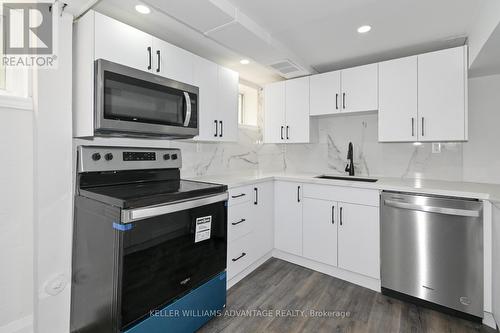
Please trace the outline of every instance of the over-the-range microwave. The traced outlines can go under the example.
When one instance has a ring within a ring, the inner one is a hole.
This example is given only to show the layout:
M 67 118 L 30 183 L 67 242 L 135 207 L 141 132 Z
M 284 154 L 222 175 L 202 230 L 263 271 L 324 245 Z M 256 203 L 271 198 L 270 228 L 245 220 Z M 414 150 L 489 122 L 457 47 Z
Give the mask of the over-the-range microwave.
M 102 59 L 95 60 L 94 129 L 95 135 L 114 136 L 161 137 L 189 138 L 198 135 L 198 101 L 199 91 L 197 87 Z

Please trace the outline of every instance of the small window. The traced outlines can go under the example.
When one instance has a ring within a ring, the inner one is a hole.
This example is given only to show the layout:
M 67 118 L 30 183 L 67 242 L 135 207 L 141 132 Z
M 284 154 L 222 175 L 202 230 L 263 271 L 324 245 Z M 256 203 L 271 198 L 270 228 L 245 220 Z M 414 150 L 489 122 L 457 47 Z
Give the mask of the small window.
M 257 88 L 249 85 L 244 84 L 240 84 L 239 87 L 238 110 L 238 119 L 239 125 L 246 126 L 257 127 L 258 125 L 257 117 L 258 111 L 258 92 Z

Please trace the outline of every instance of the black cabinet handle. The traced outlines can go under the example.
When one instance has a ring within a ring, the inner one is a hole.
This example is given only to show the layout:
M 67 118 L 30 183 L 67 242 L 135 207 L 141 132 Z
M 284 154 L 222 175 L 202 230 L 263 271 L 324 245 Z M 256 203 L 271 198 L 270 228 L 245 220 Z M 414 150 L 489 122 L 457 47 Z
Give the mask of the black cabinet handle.
M 289 140 L 289 126 L 286 126 L 286 139 Z
M 219 137 L 223 137 L 223 121 L 219 121 L 220 125 L 220 132 Z
M 258 203 L 258 188 L 255 187 L 254 189 L 255 193 L 255 198 L 254 205 L 257 205 Z
M 298 186 L 297 189 L 297 202 L 300 202 L 300 188 L 302 187 Z
M 242 194 L 231 196 L 233 198 L 237 198 L 242 197 L 246 195 L 247 194 L 243 193 Z
M 158 50 L 156 51 L 157 55 L 157 63 L 158 61 L 156 72 L 160 72 L 160 61 L 161 57 L 160 50 Z
M 230 223 L 234 226 L 242 223 L 246 221 L 246 219 L 242 218 L 244 219 L 239 220 L 241 221 L 235 222 Z
M 336 100 L 336 110 L 338 110 L 338 95 L 340 94 L 336 93 L 336 98 L 335 96 Z
M 332 206 L 332 224 L 336 223 L 335 222 L 334 215 L 335 211 L 334 210 L 335 206 Z
M 218 137 L 218 121 L 216 120 L 214 120 L 215 126 L 215 132 L 214 137 Z
M 425 129 L 424 122 L 424 117 L 422 117 L 422 136 L 424 136 L 424 127 Z
M 281 126 L 281 133 L 280 131 L 281 135 L 281 140 L 283 140 L 284 139 L 283 134 L 283 132 L 284 126 Z
M 149 47 L 147 48 L 148 52 L 149 64 L 147 68 L 149 70 L 151 70 L 152 66 L 152 51 L 151 47 Z
M 344 208 L 340 207 L 340 224 L 342 227 L 343 223 L 343 209 Z
M 239 257 L 235 258 L 232 259 L 233 262 L 235 262 L 240 259 L 244 257 L 245 255 L 246 257 L 246 253 L 243 252 Z
M 414 119 L 412 116 L 411 120 L 412 132 L 412 138 L 414 135 Z
M 347 108 L 346 107 L 346 102 L 345 104 L 346 100 L 346 93 L 343 93 L 343 99 L 342 97 L 343 101 L 342 100 L 343 104 L 343 109 Z

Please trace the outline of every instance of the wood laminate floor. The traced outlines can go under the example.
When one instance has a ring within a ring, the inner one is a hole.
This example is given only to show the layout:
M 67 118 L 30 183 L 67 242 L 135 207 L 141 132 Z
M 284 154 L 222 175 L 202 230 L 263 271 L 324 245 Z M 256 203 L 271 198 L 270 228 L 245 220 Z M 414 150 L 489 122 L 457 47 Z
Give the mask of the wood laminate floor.
M 199 332 L 288 332 L 333 332 L 337 333 L 350 332 L 482 332 L 492 333 L 496 331 L 483 325 L 454 317 L 385 296 L 379 293 L 327 275 L 277 259 L 272 258 L 228 291 L 226 315 L 214 319 L 201 328 Z M 313 318 L 311 311 L 316 311 Z

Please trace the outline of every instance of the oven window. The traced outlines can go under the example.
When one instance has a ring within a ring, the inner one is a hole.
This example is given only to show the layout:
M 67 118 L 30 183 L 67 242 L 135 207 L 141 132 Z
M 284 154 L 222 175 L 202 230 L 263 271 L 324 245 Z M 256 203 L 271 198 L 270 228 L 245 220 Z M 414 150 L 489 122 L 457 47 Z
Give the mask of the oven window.
M 104 75 L 104 118 L 107 119 L 176 126 L 183 126 L 186 115 L 186 101 L 183 91 L 158 84 L 111 72 L 105 70 Z M 192 115 L 196 114 L 196 95 L 190 93 L 192 111 Z M 188 126 L 196 128 L 196 117 L 193 117 Z
M 226 238 L 227 233 L 226 220 L 227 209 L 224 202 L 217 203 L 165 215 L 137 222 L 132 229 L 124 233 L 123 244 L 122 297 L 122 328 L 129 326 L 139 320 L 148 316 L 150 310 L 158 309 L 208 280 L 215 275 L 225 270 L 226 266 Z M 210 238 L 195 242 L 196 225 L 210 220 Z

